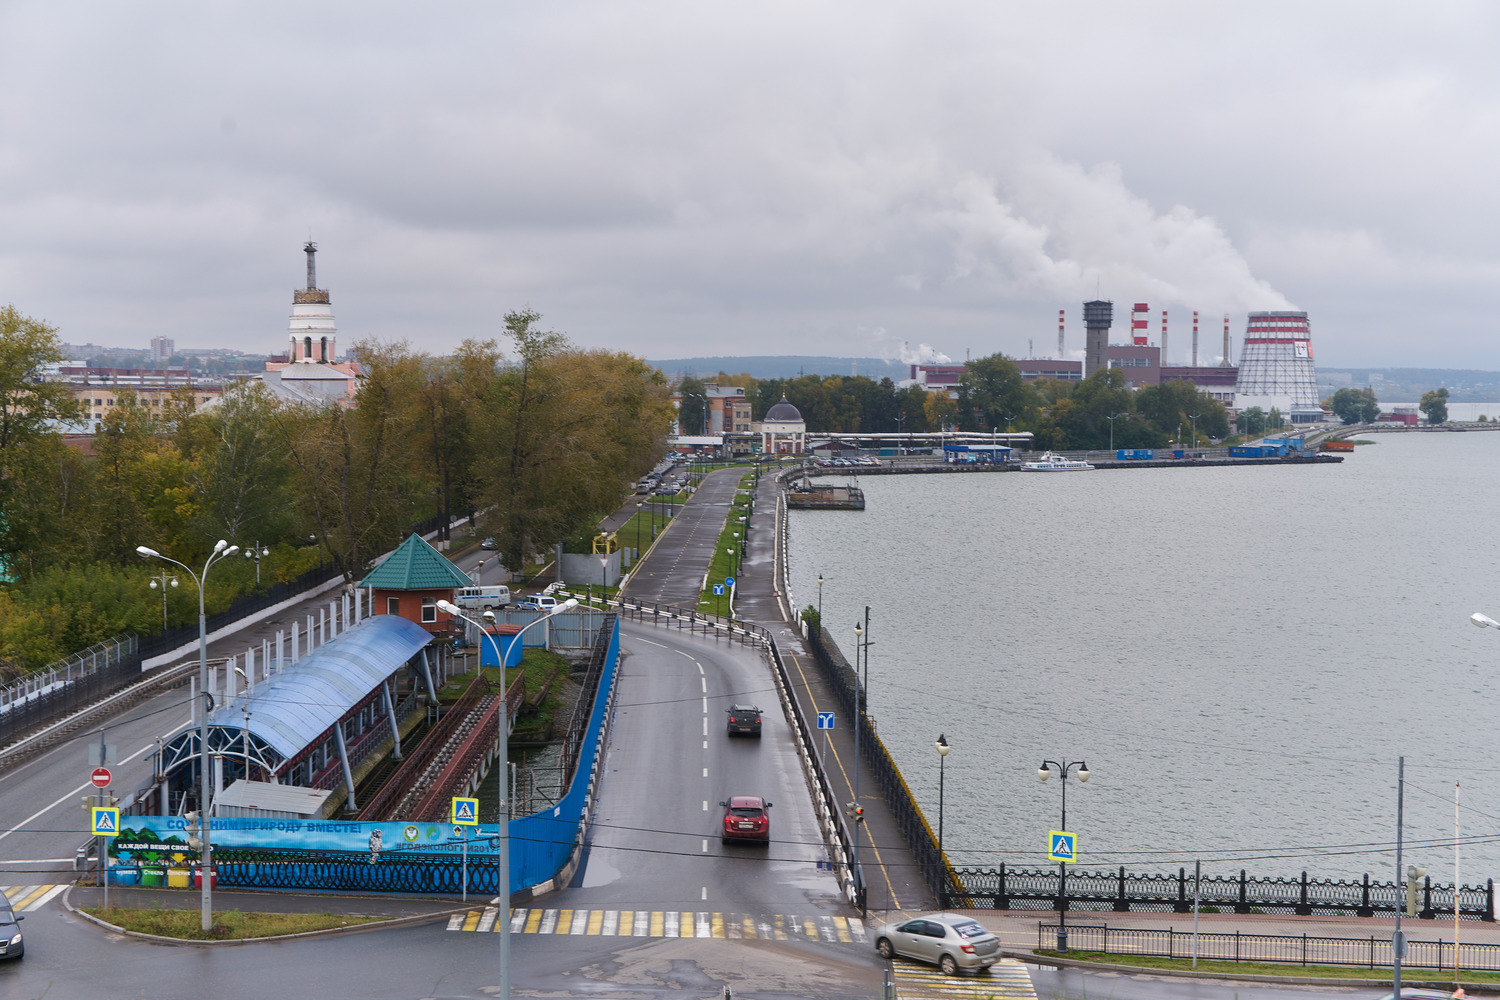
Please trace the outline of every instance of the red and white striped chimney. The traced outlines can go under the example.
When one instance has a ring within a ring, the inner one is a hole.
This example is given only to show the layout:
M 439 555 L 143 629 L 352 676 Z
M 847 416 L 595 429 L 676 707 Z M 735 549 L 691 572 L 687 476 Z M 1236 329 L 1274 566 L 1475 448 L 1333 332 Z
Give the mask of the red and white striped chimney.
M 1147 303 L 1135 303 L 1132 310 L 1132 345 L 1137 346 L 1147 346 L 1148 313 L 1150 308 Z
M 1058 355 L 1058 360 L 1063 360 L 1065 356 L 1064 351 L 1065 310 L 1059 309 L 1059 316 Z

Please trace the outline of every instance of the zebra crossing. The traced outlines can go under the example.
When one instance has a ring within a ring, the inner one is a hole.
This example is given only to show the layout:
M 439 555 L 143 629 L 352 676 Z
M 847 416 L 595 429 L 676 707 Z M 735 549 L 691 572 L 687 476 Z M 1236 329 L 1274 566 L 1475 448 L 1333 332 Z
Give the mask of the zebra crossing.
M 892 971 L 897 987 L 897 995 L 904 1000 L 1037 1000 L 1037 995 L 1024 965 L 1014 959 L 1002 959 L 985 972 L 960 976 L 945 976 L 938 968 L 899 961 L 893 963 Z
M 509 927 L 512 934 L 581 935 L 653 938 L 692 938 L 794 940 L 833 943 L 864 944 L 868 940 L 863 922 L 857 918 L 834 915 L 801 916 L 782 914 L 759 915 L 705 911 L 512 908 Z M 493 933 L 502 928 L 497 907 L 483 907 L 450 916 L 447 931 Z
M 17 913 L 37 910 L 67 889 L 67 884 L 45 884 L 43 885 L 17 886 L 6 886 L 0 887 L 13 909 Z

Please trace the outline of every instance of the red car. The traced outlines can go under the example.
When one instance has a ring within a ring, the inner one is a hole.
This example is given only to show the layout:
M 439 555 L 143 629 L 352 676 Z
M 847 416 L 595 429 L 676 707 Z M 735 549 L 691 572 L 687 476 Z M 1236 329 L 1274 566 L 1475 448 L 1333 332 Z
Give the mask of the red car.
M 721 839 L 725 843 L 735 840 L 747 840 L 769 843 L 769 809 L 773 805 L 757 796 L 734 796 L 720 803 L 724 809 Z

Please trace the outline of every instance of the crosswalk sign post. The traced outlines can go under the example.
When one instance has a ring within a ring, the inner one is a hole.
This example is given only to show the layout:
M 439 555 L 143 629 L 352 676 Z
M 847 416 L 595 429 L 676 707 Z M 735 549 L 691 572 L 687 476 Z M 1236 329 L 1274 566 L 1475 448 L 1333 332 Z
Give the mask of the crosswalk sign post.
M 467 854 L 468 828 L 478 825 L 478 798 L 453 797 L 451 804 L 452 822 L 456 830 L 462 830 L 461 852 L 462 856 L 461 869 L 461 901 L 467 902 Z
M 104 906 L 108 908 L 109 864 L 109 847 L 108 838 L 113 838 L 119 835 L 120 823 L 120 813 L 117 807 L 96 806 L 91 808 L 91 826 L 93 835 L 102 839 L 100 853 L 104 887 Z

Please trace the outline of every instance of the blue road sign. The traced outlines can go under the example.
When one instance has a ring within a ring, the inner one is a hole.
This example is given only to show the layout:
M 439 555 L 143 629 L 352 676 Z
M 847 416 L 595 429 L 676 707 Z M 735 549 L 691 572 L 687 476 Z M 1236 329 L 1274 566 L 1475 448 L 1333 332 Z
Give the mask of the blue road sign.
M 110 837 L 119 836 L 119 809 L 112 807 L 91 807 L 92 834 L 96 836 Z
M 1049 860 L 1064 862 L 1076 862 L 1076 848 L 1075 835 L 1066 831 L 1049 831 L 1048 850 Z
M 713 584 L 713 594 L 717 596 L 722 596 L 725 591 L 724 585 L 718 584 Z
M 733 587 L 735 583 L 735 579 L 732 577 L 725 577 L 725 586 Z
M 817 728 L 820 730 L 831 730 L 835 729 L 835 712 L 817 712 Z
M 469 826 L 474 826 L 478 824 L 477 812 L 478 808 L 478 798 L 452 797 L 452 823 L 456 825 Z

